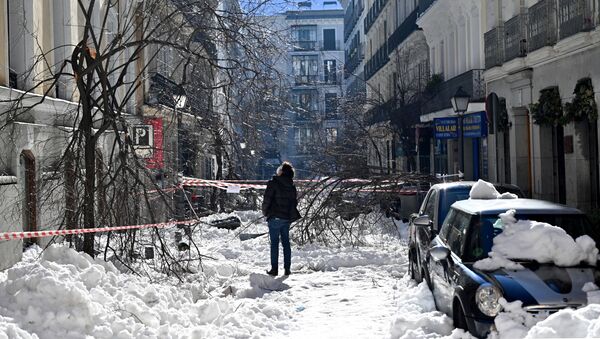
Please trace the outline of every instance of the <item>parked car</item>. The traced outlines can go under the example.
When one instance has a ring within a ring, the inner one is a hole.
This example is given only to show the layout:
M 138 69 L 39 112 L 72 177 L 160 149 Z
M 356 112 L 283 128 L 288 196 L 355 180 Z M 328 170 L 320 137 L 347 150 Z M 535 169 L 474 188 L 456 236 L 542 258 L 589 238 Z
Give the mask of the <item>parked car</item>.
M 429 277 L 425 274 L 428 271 L 426 266 L 428 261 L 427 254 L 431 240 L 439 230 L 444 219 L 451 205 L 455 202 L 469 198 L 470 191 L 475 182 L 471 181 L 459 181 L 453 182 L 436 184 L 431 187 L 427 193 L 418 212 L 412 215 L 409 220 L 409 270 L 412 278 L 419 282 Z M 523 193 L 517 186 L 508 184 L 494 184 L 496 190 L 501 193 L 509 192 L 515 194 L 519 197 L 523 197 Z M 416 217 L 428 216 L 432 221 L 431 227 L 415 227 L 413 221 Z
M 398 220 L 403 220 L 403 222 L 408 222 L 411 215 L 418 209 L 432 184 L 421 182 L 419 183 L 412 183 L 404 184 L 399 187 L 394 187 L 394 194 L 389 194 L 381 199 L 380 204 L 380 209 L 384 212 L 386 217 L 393 217 Z
M 484 337 L 489 333 L 495 317 L 501 309 L 499 299 L 504 298 L 509 302 L 520 300 L 525 310 L 535 316 L 548 314 L 569 307 L 575 308 L 587 305 L 587 295 L 582 289 L 585 283 L 591 282 L 600 283 L 600 272 L 596 267 L 581 263 L 575 267 L 559 267 L 553 264 L 542 264 L 529 260 L 517 260 L 525 268 L 521 270 L 498 269 L 491 271 L 476 270 L 474 263 L 487 257 L 493 243 L 493 238 L 502 232 L 503 224 L 497 215 L 511 209 L 516 211 L 515 217 L 520 220 L 533 220 L 559 226 L 574 238 L 587 234 L 600 245 L 600 229 L 591 225 L 585 214 L 574 208 L 539 200 L 523 199 L 496 200 L 465 200 L 454 203 L 448 213 L 439 232 L 430 243 L 427 270 L 430 277 L 429 286 L 433 293 L 436 307 L 453 318 L 455 326 L 469 331 L 473 336 Z M 417 228 L 429 228 L 433 221 L 427 215 L 413 220 Z

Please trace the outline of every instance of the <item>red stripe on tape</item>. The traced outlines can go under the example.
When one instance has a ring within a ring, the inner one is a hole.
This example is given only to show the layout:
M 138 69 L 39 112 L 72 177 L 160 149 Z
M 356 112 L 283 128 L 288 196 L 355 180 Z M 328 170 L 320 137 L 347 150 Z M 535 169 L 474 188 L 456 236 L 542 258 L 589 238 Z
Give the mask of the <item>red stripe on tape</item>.
M 95 228 L 73 229 L 50 230 L 42 231 L 14 232 L 8 232 L 0 233 L 0 240 L 11 240 L 46 237 L 61 235 L 69 235 L 89 233 L 109 232 L 112 231 L 125 230 L 172 226 L 179 224 L 189 224 L 197 221 L 197 219 L 191 219 L 191 220 L 149 224 L 107 227 Z

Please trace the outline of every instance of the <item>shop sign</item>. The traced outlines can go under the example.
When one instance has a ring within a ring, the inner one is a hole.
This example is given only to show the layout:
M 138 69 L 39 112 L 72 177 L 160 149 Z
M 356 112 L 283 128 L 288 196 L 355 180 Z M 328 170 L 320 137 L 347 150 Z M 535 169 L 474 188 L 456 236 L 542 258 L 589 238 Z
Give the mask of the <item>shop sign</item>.
M 435 139 L 458 139 L 458 121 L 457 117 L 447 117 L 445 118 L 435 118 L 433 119 L 435 131 Z
M 146 125 L 151 126 L 150 131 L 151 131 L 152 143 L 151 147 L 152 151 L 151 156 L 146 159 L 146 164 L 147 168 L 152 169 L 162 169 L 164 164 L 163 155 L 163 123 L 162 118 L 151 118 L 145 120 Z
M 476 113 L 468 114 L 464 115 L 463 120 L 463 136 L 466 138 L 479 138 L 487 136 L 487 127 L 486 112 L 478 112 Z

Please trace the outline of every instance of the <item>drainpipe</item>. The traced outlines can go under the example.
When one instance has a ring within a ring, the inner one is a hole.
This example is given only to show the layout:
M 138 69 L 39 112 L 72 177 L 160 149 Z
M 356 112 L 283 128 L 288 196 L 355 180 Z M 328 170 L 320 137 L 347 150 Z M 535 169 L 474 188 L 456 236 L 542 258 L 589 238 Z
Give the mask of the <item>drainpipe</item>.
M 532 178 L 532 166 L 533 168 L 532 159 L 532 147 L 533 147 L 531 134 L 532 136 L 532 128 L 531 117 L 529 109 L 526 110 L 527 124 L 527 130 L 528 152 L 528 187 L 529 197 L 531 198 L 533 195 L 533 190 L 532 192 L 533 187 Z

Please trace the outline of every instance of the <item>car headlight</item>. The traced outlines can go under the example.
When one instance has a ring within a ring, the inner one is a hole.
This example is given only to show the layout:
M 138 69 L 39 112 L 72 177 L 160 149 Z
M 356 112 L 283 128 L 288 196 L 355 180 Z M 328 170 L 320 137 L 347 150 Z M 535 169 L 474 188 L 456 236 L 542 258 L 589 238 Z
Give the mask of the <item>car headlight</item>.
M 499 302 L 500 298 L 502 297 L 502 293 L 498 287 L 492 285 L 486 284 L 487 285 L 482 285 L 477 289 L 475 297 L 477 305 L 480 311 L 484 314 L 491 317 L 495 317 L 500 311 L 502 307 Z

